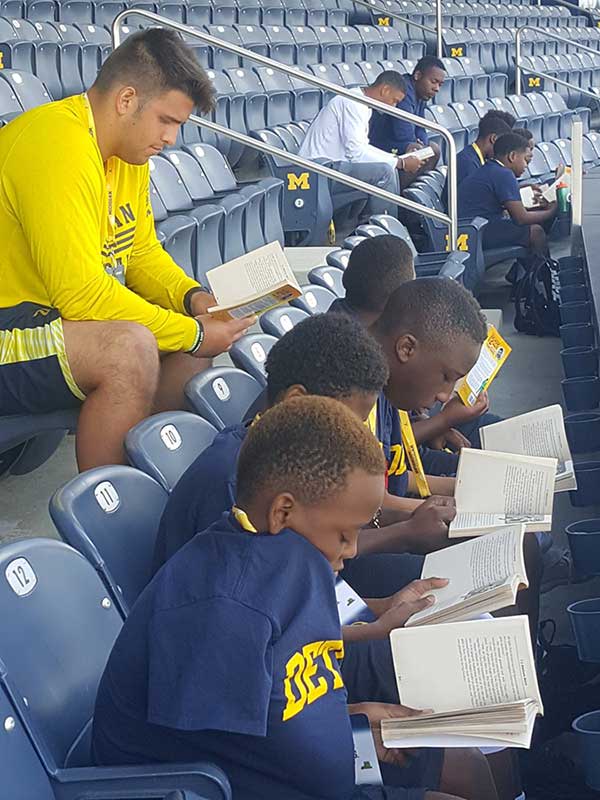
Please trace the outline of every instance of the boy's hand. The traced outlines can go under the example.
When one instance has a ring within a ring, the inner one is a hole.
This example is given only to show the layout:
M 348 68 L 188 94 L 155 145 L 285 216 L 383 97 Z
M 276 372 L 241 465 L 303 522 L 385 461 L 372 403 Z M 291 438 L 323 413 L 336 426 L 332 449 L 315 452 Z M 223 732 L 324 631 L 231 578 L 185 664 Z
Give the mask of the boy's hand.
M 387 608 L 371 626 L 370 638 L 387 639 L 392 630 L 403 627 L 412 615 L 432 605 L 434 601 L 434 597 L 430 593 L 433 589 L 442 588 L 448 584 L 448 580 L 439 578 L 417 579 L 403 589 L 383 601 L 387 603 Z
M 377 703 L 366 702 L 348 706 L 349 714 L 364 714 L 369 718 L 378 760 L 382 763 L 389 763 L 398 766 L 406 766 L 410 759 L 410 750 L 391 749 L 384 747 L 381 732 L 381 720 L 418 716 L 425 713 L 431 713 L 431 710 L 416 710 L 399 704 Z
M 413 535 L 409 552 L 425 554 L 448 546 L 448 525 L 456 515 L 456 505 L 453 497 L 431 496 L 424 501 L 412 514 L 410 522 Z
M 470 447 L 472 442 L 459 431 L 451 427 L 449 430 L 439 436 L 429 440 L 426 444 L 433 449 L 442 450 L 448 447 L 454 451 L 458 451 L 463 447 Z
M 422 164 L 421 160 L 418 157 L 410 155 L 405 155 L 399 159 L 399 168 L 404 171 L 410 174 L 416 173 L 420 168 Z
M 448 427 L 451 428 L 477 418 L 489 410 L 489 400 L 487 391 L 483 390 L 473 406 L 465 405 L 458 396 L 452 397 L 440 412 L 448 422 Z
M 388 604 L 388 611 L 401 604 L 410 604 L 431 598 L 429 594 L 432 590 L 445 587 L 448 583 L 448 579 L 433 577 L 431 578 L 414 580 L 402 589 L 385 599 Z

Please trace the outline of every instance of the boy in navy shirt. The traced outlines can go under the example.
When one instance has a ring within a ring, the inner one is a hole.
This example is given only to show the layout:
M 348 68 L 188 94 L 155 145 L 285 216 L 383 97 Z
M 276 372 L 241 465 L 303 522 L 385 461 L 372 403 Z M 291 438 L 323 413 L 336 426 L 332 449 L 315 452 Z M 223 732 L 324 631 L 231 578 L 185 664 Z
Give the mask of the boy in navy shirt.
M 485 164 L 487 160 L 493 157 L 495 143 L 498 137 L 511 131 L 511 127 L 507 123 L 499 114 L 503 113 L 495 110 L 489 110 L 481 119 L 479 123 L 477 139 L 458 153 L 456 163 L 457 185 L 460 194 L 460 187 L 463 181 Z M 447 208 L 448 196 L 448 182 L 446 181 L 442 194 L 442 202 Z
M 384 500 L 386 462 L 379 446 L 353 411 L 331 398 L 299 397 L 271 408 L 249 431 L 238 461 L 237 506 L 173 557 L 140 596 L 117 639 L 101 681 L 94 714 L 93 750 L 96 763 L 107 765 L 210 760 L 226 771 L 236 800 L 449 800 L 446 796 L 397 781 L 406 777 L 404 753 L 382 748 L 379 731 L 381 719 L 420 713 L 400 706 L 368 702 L 349 707 L 339 664 L 344 655 L 335 591 L 335 573 L 356 554 L 359 531 L 372 519 Z M 370 720 L 386 786 L 357 788 L 354 782 L 354 751 L 349 718 L 350 713 L 365 713 Z M 488 767 L 482 764 L 470 800 L 498 800 Z
M 268 402 L 272 405 L 305 393 L 333 397 L 350 407 L 360 419 L 367 420 L 387 379 L 388 368 L 380 348 L 365 329 L 356 321 L 342 314 L 327 314 L 309 318 L 296 326 L 274 345 L 266 361 Z M 243 423 L 220 432 L 210 447 L 203 451 L 183 475 L 171 493 L 161 520 L 154 555 L 155 570 L 199 531 L 204 530 L 236 501 L 235 473 L 238 454 L 251 423 Z M 421 575 L 422 557 L 411 553 L 437 549 L 448 541 L 446 522 L 454 517 L 453 505 L 439 507 L 433 500 L 424 509 L 419 501 L 413 501 L 408 520 L 405 508 L 386 514 L 381 523 L 394 520 L 394 537 L 385 537 L 386 528 L 364 531 L 361 537 L 361 555 L 370 557 L 365 567 L 362 558 L 351 564 L 353 589 L 365 597 L 382 597 L 390 595 Z M 402 444 L 397 414 L 387 413 L 378 415 L 376 434 L 381 442 L 389 464 L 387 479 L 388 494 L 403 497 L 407 488 L 407 474 L 401 458 Z
M 426 128 L 390 115 L 373 112 L 370 123 L 369 138 L 371 144 L 380 149 L 400 155 L 412 152 L 431 145 L 434 155 L 424 163 L 418 172 L 410 174 L 401 173 L 401 181 L 404 187 L 410 182 L 423 173 L 434 168 L 439 159 L 440 151 L 436 143 L 430 144 Z M 432 56 L 425 56 L 418 61 L 412 74 L 403 76 L 406 83 L 406 93 L 404 98 L 396 107 L 424 119 L 425 104 L 433 99 L 444 82 L 446 74 L 444 64 L 439 58 Z
M 529 143 L 520 135 L 513 132 L 499 137 L 494 146 L 494 157 L 461 184 L 459 196 L 459 216 L 464 218 L 483 217 L 489 221 L 483 232 L 483 249 L 516 246 L 526 247 L 531 255 L 549 255 L 546 234 L 542 225 L 556 214 L 556 202 L 548 203 L 540 210 L 526 210 L 521 200 L 517 179 L 524 173 L 528 163 Z

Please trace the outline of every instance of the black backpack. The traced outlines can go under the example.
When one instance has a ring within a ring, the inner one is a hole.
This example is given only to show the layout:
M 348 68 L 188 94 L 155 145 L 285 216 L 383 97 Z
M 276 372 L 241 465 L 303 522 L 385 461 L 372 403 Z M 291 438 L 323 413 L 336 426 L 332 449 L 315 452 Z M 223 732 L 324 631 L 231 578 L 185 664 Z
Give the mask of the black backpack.
M 560 323 L 559 298 L 558 263 L 553 258 L 539 257 L 530 262 L 523 275 L 516 284 L 514 289 L 515 317 L 514 323 L 517 331 L 536 336 L 558 336 Z

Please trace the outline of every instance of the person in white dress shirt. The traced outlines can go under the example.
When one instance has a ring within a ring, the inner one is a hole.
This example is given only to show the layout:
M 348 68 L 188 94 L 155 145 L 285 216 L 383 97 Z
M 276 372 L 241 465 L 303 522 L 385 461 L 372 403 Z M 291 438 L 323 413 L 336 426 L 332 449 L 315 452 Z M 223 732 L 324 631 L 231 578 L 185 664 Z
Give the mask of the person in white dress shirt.
M 326 159 L 333 162 L 334 169 L 383 189 L 399 194 L 398 169 L 411 173 L 417 172 L 422 162 L 412 154 L 397 156 L 369 144 L 369 126 L 372 110 L 367 106 L 337 94 L 319 113 L 310 125 L 299 151 L 299 155 L 308 159 Z M 364 88 L 356 88 L 349 90 L 358 96 L 362 95 L 390 106 L 396 106 L 404 98 L 406 91 L 405 81 L 399 72 L 383 71 L 372 84 Z M 331 187 L 334 212 L 366 195 L 357 192 L 338 182 L 333 182 Z M 388 212 L 396 215 L 396 206 L 384 200 L 369 195 L 359 216 L 366 217 L 372 214 Z

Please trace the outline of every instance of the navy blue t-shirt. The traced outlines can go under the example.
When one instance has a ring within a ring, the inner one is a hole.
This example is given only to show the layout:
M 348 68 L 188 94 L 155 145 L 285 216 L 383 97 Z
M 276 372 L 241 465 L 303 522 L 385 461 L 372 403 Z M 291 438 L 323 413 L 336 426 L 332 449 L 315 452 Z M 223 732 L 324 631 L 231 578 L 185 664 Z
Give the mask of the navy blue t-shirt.
M 457 155 L 457 187 L 460 187 L 463 181 L 474 173 L 485 163 L 482 159 L 481 151 L 476 148 L 475 144 L 471 144 L 460 151 Z M 442 201 L 445 208 L 447 208 L 448 198 L 448 183 L 446 179 L 442 193 Z
M 369 131 L 369 140 L 372 145 L 388 152 L 394 151 L 400 155 L 404 154 L 408 146 L 419 141 L 425 146 L 429 143 L 428 133 L 425 128 L 389 115 L 374 111 L 371 117 Z M 426 102 L 417 97 L 413 80 L 410 75 L 404 74 L 407 90 L 404 98 L 396 107 L 412 114 L 423 118 Z
M 459 217 L 470 218 L 480 216 L 491 221 L 495 221 L 503 217 L 506 202 L 520 200 L 520 193 L 516 177 L 512 171 L 495 160 L 490 160 L 462 182 L 458 200 Z
M 353 745 L 346 694 L 339 668 L 343 645 L 331 566 L 322 554 L 304 538 L 288 528 L 277 535 L 246 532 L 230 512 L 180 550 L 152 580 L 131 611 L 113 649 L 99 687 L 93 725 L 93 754 L 98 765 L 113 765 L 210 760 L 225 769 L 237 800 L 300 800 L 316 797 L 326 800 L 346 800 L 354 791 Z
M 153 560 L 153 573 L 197 533 L 205 530 L 235 504 L 236 475 L 238 455 L 250 423 L 247 422 L 226 428 L 217 435 L 210 446 L 199 455 L 180 478 L 170 495 L 162 516 L 156 541 Z

